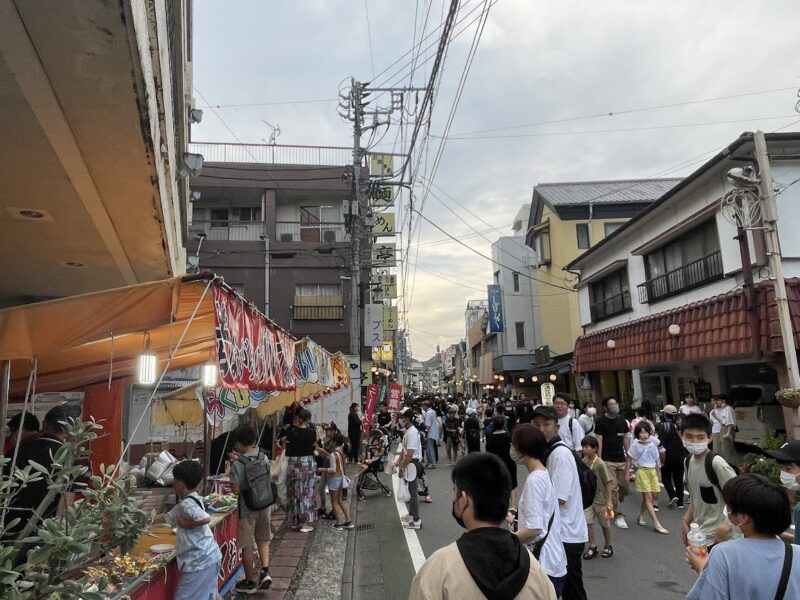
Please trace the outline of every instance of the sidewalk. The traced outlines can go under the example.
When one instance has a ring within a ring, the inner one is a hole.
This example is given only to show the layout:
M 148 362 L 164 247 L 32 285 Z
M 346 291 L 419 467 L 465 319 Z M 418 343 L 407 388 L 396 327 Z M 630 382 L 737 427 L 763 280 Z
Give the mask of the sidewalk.
M 390 600 L 406 600 L 414 571 L 398 515 L 394 498 L 386 498 L 382 493 L 366 490 L 367 502 L 357 502 L 354 486 L 351 495 L 351 512 L 356 529 L 340 531 L 331 528 L 331 520 L 319 520 L 314 525 L 314 531 L 308 534 L 290 530 L 285 522 L 285 512 L 281 509 L 275 510 L 272 517 L 273 527 L 277 532 L 270 546 L 270 571 L 274 581 L 269 590 L 259 591 L 248 597 L 260 600 L 372 600 L 379 598 Z M 232 600 L 237 596 L 232 591 L 225 597 Z

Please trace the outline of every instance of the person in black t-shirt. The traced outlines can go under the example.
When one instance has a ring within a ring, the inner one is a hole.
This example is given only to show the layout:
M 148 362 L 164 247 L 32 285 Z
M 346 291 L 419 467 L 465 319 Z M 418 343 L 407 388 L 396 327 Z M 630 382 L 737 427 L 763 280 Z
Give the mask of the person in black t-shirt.
M 354 402 L 351 404 L 348 416 L 349 460 L 354 463 L 358 462 L 360 452 L 362 420 L 358 413 L 358 404 Z
M 612 397 L 606 397 L 603 401 L 604 415 L 596 420 L 595 431 L 600 449 L 599 453 L 612 476 L 612 502 L 616 516 L 615 523 L 621 529 L 629 528 L 620 509 L 620 505 L 629 492 L 628 475 L 630 468 L 630 459 L 627 452 L 629 448 L 630 442 L 628 435 L 629 428 L 627 420 L 620 413 L 620 408 L 616 399 Z
M 525 393 L 521 393 L 519 397 L 519 402 L 516 408 L 517 424 L 531 423 L 533 418 L 533 406 L 529 399 Z
M 392 420 L 392 416 L 388 409 L 388 404 L 385 402 L 381 404 L 379 412 L 377 418 L 378 427 L 388 427 Z

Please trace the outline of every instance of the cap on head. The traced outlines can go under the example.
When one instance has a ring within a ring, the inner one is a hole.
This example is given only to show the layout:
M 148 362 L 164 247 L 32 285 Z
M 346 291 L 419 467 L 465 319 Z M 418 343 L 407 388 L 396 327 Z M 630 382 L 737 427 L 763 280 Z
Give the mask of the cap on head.
M 544 417 L 551 420 L 558 421 L 559 417 L 555 410 L 552 406 L 542 405 L 536 407 L 533 411 L 533 417 L 539 416 Z
M 800 464 L 800 440 L 793 440 L 785 443 L 777 450 L 764 450 L 768 455 L 779 462 L 790 462 Z
M 676 407 L 674 405 L 668 404 L 663 407 L 663 408 L 661 412 L 665 414 L 672 415 L 676 415 L 678 411 Z

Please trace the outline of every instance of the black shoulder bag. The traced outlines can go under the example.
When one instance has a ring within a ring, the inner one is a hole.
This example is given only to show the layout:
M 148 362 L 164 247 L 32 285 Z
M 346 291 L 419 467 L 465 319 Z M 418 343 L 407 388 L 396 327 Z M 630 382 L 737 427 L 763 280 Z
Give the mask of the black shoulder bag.
M 542 549 L 552 528 L 553 523 L 555 514 L 555 510 L 559 510 L 557 505 L 556 508 L 550 518 L 548 524 L 547 531 L 543 538 L 537 541 L 531 545 L 531 551 L 534 557 L 539 560 Z
M 785 543 L 785 555 L 781 574 L 777 590 L 776 589 L 775 600 L 783 600 L 785 593 L 787 589 L 792 567 L 793 557 L 793 549 L 791 543 Z

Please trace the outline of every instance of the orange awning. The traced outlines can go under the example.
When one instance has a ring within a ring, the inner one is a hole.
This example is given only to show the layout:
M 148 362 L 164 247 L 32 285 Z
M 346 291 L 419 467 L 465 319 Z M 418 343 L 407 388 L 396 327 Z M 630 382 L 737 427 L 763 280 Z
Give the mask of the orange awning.
M 180 277 L 172 279 L 0 310 L 0 360 L 11 360 L 11 395 L 24 395 L 33 359 L 38 358 L 36 391 L 63 391 L 135 374 L 139 355 L 143 354 L 148 334 L 152 350 L 158 357 L 159 370 L 165 368 L 170 352 L 174 350 L 195 309 L 196 313 L 170 365 L 171 370 L 203 364 L 213 359 L 215 350 L 215 321 L 212 289 L 202 296 L 209 284 L 208 280 L 185 280 Z

